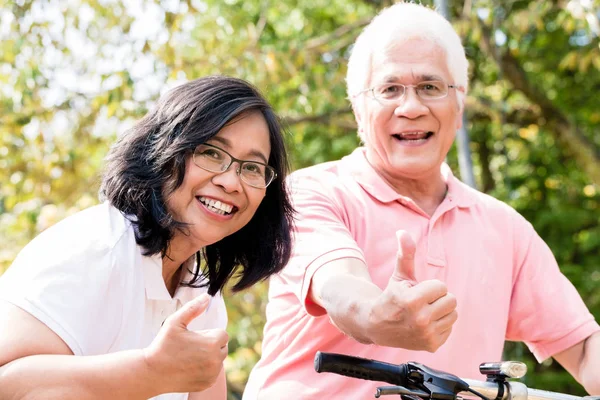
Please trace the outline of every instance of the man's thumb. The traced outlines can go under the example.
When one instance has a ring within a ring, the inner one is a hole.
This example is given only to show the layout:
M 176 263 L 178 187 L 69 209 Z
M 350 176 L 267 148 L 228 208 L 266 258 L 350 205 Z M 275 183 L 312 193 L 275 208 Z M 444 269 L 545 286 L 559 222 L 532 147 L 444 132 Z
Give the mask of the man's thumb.
M 186 329 L 188 325 L 193 320 L 204 312 L 207 308 L 209 304 L 211 299 L 209 295 L 205 293 L 199 296 L 185 304 L 182 308 L 172 315 L 172 323 L 176 324 Z
M 397 262 L 393 277 L 397 280 L 407 280 L 414 284 L 416 280 L 414 272 L 414 260 L 416 249 L 416 245 L 409 233 L 403 230 L 398 230 L 396 234 L 398 245 Z

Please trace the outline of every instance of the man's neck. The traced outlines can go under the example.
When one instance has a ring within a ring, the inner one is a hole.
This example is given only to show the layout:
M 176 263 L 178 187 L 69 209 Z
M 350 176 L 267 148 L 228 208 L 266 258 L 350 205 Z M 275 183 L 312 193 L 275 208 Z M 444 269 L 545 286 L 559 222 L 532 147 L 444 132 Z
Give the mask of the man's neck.
M 440 170 L 438 169 L 437 174 L 429 177 L 416 179 L 410 179 L 405 177 L 395 176 L 391 176 L 378 171 L 379 175 L 393 188 L 401 195 L 409 198 L 428 215 L 432 216 L 435 211 L 445 198 L 447 193 L 447 184 L 443 178 Z

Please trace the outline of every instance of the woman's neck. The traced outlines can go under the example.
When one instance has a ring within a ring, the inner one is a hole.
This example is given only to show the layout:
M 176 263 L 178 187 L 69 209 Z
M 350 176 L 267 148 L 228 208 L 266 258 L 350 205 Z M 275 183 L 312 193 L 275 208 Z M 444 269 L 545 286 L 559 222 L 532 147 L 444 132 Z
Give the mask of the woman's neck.
M 162 273 L 164 282 L 169 294 L 173 297 L 181 280 L 182 271 L 183 267 L 183 263 L 178 265 L 173 264 L 172 260 L 170 260 L 166 257 L 163 257 L 163 266 Z

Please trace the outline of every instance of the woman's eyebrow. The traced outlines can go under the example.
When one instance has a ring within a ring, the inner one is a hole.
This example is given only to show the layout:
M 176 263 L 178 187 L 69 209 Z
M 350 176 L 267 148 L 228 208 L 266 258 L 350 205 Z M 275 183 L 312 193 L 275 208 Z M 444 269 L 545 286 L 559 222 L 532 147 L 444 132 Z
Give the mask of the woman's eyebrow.
M 232 148 L 231 141 L 225 138 L 217 136 L 215 136 L 210 139 L 212 142 L 213 140 L 218 142 L 223 145 L 229 150 Z M 254 156 L 263 160 L 265 164 L 268 164 L 268 159 L 263 153 L 258 150 L 253 149 L 248 152 L 248 155 L 253 156 Z
M 268 160 L 263 154 L 263 153 L 257 150 L 252 150 L 248 153 L 250 156 L 254 156 L 263 160 L 265 164 L 268 164 Z

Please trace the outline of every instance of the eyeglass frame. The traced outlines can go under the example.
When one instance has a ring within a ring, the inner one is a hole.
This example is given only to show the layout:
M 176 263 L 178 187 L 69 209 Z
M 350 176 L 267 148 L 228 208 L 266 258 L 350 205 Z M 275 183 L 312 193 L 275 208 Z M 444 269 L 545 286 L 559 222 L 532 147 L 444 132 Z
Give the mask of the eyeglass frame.
M 242 160 L 237 158 L 233 156 L 225 150 L 217 146 L 211 144 L 205 143 L 201 143 L 193 149 L 192 154 L 192 160 L 194 164 L 198 167 L 207 171 L 220 174 L 227 172 L 233 163 L 237 162 L 239 166 L 236 171 L 236 173 L 243 182 L 252 187 L 262 189 L 266 189 L 277 177 L 277 171 L 271 166 L 267 164 L 257 161 L 247 160 Z M 196 150 L 201 146 L 206 146 L 214 148 L 224 153 L 230 157 L 230 161 L 226 168 L 217 171 L 208 169 L 206 167 L 199 165 L 196 161 Z M 258 186 L 250 183 L 245 180 L 244 179 L 241 172 L 244 164 L 248 163 L 259 164 L 265 167 L 265 170 L 269 170 L 272 172 L 273 176 L 269 182 L 264 186 Z
M 408 85 L 400 83 L 396 83 L 392 82 L 380 84 L 367 89 L 362 90 L 352 96 L 354 98 L 355 98 L 362 94 L 370 91 L 372 98 L 381 103 L 390 104 L 397 101 L 403 99 L 407 92 L 407 88 L 415 88 L 415 93 L 420 100 L 424 101 L 439 100 L 447 97 L 449 93 L 449 89 L 442 97 L 436 97 L 425 99 L 421 97 L 416 89 L 418 85 L 425 83 L 432 82 L 440 82 L 446 85 L 447 89 L 453 88 L 459 90 L 464 90 L 464 86 L 453 84 L 449 84 L 441 80 L 425 80 L 413 85 Z M 404 90 L 402 94 L 399 98 L 395 99 L 382 99 L 377 96 L 374 91 L 377 88 L 379 88 L 386 85 L 393 86 L 402 86 Z

